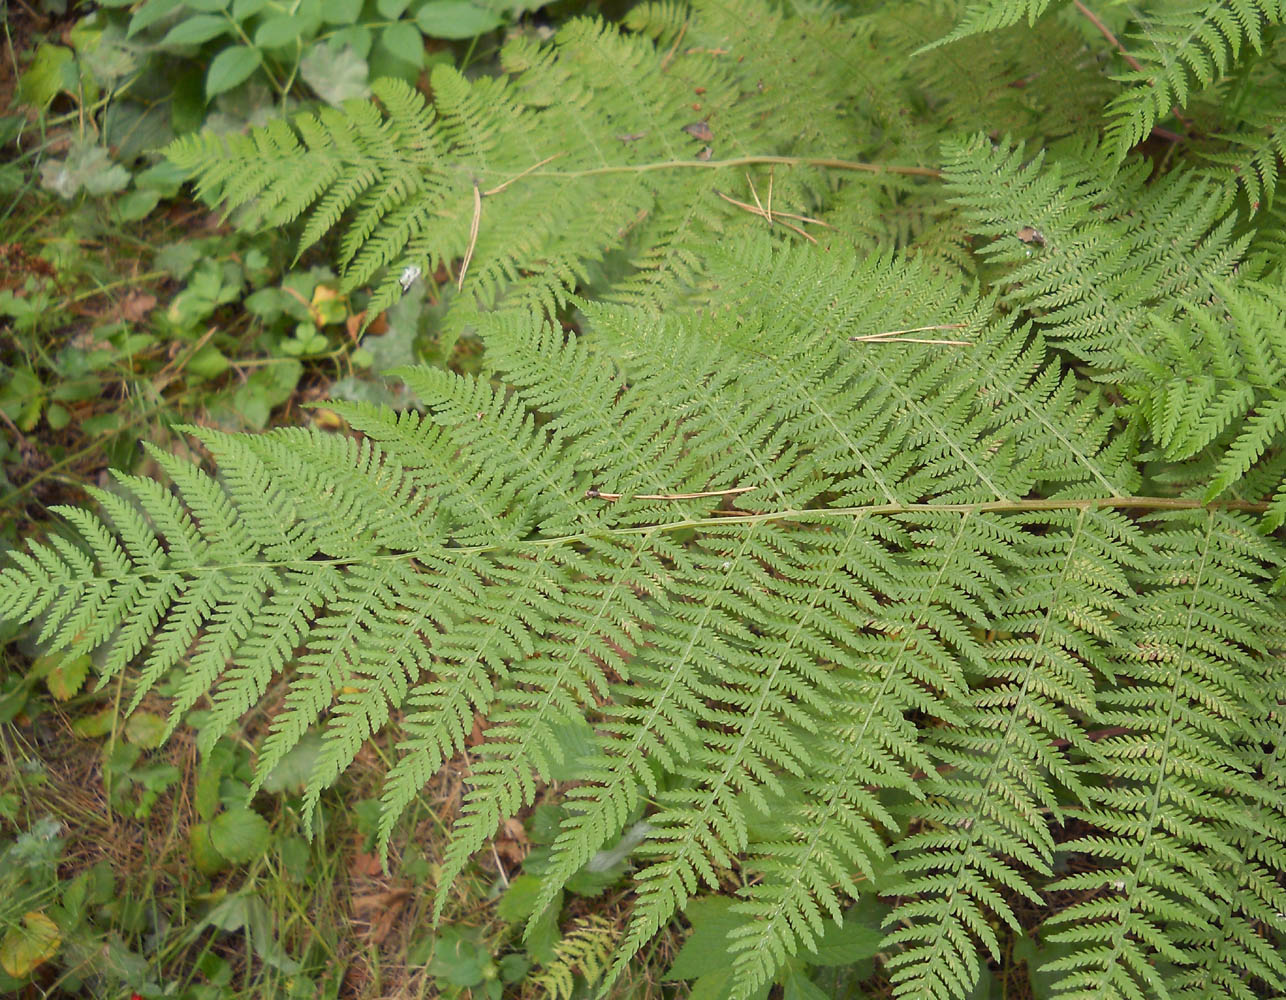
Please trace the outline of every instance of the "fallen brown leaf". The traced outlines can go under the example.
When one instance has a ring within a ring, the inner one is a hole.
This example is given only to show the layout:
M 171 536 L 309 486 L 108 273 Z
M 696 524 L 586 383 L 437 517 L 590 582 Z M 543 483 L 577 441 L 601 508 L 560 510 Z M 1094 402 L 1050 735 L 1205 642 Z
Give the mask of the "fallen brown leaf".
M 132 323 L 138 323 L 145 319 L 150 312 L 157 304 L 157 298 L 153 295 L 141 292 L 132 292 L 121 303 L 120 310 L 122 319 Z
M 353 897 L 351 905 L 355 914 L 361 916 L 377 911 L 392 907 L 401 907 L 411 895 L 411 890 L 404 888 L 399 888 L 386 891 L 362 894 Z
M 683 126 L 682 130 L 702 142 L 709 143 L 713 141 L 714 137 L 713 133 L 707 121 L 703 120 Z
M 411 890 L 403 888 L 381 892 L 365 894 L 353 897 L 351 904 L 354 916 L 370 923 L 370 928 L 364 936 L 372 943 L 379 945 L 387 938 L 411 894 Z
M 517 864 L 525 859 L 529 850 L 529 844 L 526 831 L 521 820 L 515 817 L 511 817 L 504 822 L 498 835 L 495 840 L 496 852 L 510 863 Z
M 350 866 L 350 875 L 357 877 L 374 877 L 382 874 L 382 868 L 379 859 L 374 855 L 360 850 L 354 856 Z

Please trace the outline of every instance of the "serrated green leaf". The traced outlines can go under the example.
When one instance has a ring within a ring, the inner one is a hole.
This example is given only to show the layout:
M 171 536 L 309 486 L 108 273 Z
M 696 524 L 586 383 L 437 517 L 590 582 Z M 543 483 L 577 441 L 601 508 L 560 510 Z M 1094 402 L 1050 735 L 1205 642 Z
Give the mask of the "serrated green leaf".
M 801 957 L 811 965 L 824 966 L 838 966 L 851 965 L 873 957 L 879 952 L 884 935 L 880 925 L 889 908 L 872 899 L 847 912 L 842 925 L 829 921 L 825 931 L 817 942 L 813 955 L 801 950 Z
M 300 76 L 325 101 L 336 106 L 348 99 L 365 96 L 370 93 L 368 64 L 350 48 L 346 47 L 337 50 L 328 45 L 315 45 L 310 48 L 300 64 Z
M 210 824 L 205 822 L 192 825 L 189 829 L 188 845 L 189 856 L 195 869 L 203 875 L 212 875 L 228 867 L 230 861 L 215 848 L 212 841 Z
M 197 770 L 193 797 L 194 807 L 198 816 L 205 821 L 211 821 L 218 812 L 220 800 L 220 787 L 223 777 L 231 770 L 235 755 L 226 740 L 222 740 L 213 746 L 203 758 Z
M 533 911 L 539 896 L 540 886 L 540 879 L 534 875 L 524 874 L 512 879 L 509 886 L 499 900 L 496 907 L 496 915 L 505 923 L 516 923 L 526 920 Z
M 321 15 L 324 22 L 337 25 L 347 25 L 355 23 L 360 16 L 364 0 L 322 0 Z
M 257 70 L 262 60 L 262 56 L 258 49 L 245 46 L 238 46 L 221 51 L 212 61 L 206 79 L 206 95 L 210 98 L 233 88 L 245 81 Z
M 154 190 L 134 190 L 120 197 L 114 205 L 114 215 L 119 221 L 127 223 L 137 221 L 145 217 L 153 210 L 160 200 L 160 193 Z
M 267 849 L 271 835 L 269 825 L 259 814 L 248 808 L 228 809 L 219 815 L 210 823 L 210 840 L 215 849 L 224 857 L 235 864 L 244 864 L 263 854 Z
M 297 14 L 284 14 L 267 18 L 257 29 L 254 36 L 254 45 L 260 48 L 276 48 L 304 40 L 307 20 Z
M 132 37 L 141 31 L 160 21 L 183 6 L 182 0 L 148 0 L 136 11 L 131 19 L 127 32 L 127 37 Z
M 73 148 L 64 160 L 49 160 L 41 165 L 41 184 L 67 200 L 74 197 L 82 190 L 91 195 L 102 195 L 122 190 L 129 184 L 129 173 L 125 168 L 110 161 L 107 150 L 100 146 L 82 145 Z
M 727 897 L 707 896 L 691 900 L 683 912 L 691 927 L 691 931 L 665 975 L 665 980 L 694 979 L 731 969 L 734 961 L 729 947 L 729 937 L 732 931 L 743 924 L 744 920 L 732 911 L 735 900 Z
M 78 83 L 73 51 L 65 46 L 43 43 L 37 47 L 36 53 L 30 64 L 20 77 L 15 95 L 18 102 L 43 110 L 62 91 L 74 92 Z
M 593 730 L 583 718 L 576 717 L 553 728 L 552 735 L 559 752 L 559 760 L 551 765 L 549 772 L 550 780 L 559 782 L 580 780 L 585 777 L 594 758 L 596 749 L 593 740 Z
M 231 12 L 234 19 L 241 22 L 261 12 L 268 4 L 269 0 L 233 0 Z
M 15 676 L 0 681 L 0 724 L 9 723 L 21 713 L 30 699 L 31 687 L 24 679 Z
M 185 370 L 199 378 L 207 379 L 215 377 L 225 371 L 229 365 L 228 358 L 212 344 L 204 344 L 188 361 L 185 366 Z
M 72 730 L 75 735 L 82 738 L 95 738 L 106 734 L 111 731 L 116 715 L 114 707 L 108 706 L 90 715 L 80 717 L 73 721 Z
M 312 773 L 322 751 L 324 743 L 321 733 L 313 732 L 304 735 L 296 745 L 264 779 L 261 786 L 264 791 L 275 794 L 285 792 L 298 793 L 302 791 Z
M 489 951 L 476 940 L 474 934 L 455 927 L 446 927 L 438 933 L 431 961 L 427 970 L 430 974 L 453 986 L 468 988 L 476 987 L 483 982 L 491 959 Z
M 787 966 L 782 982 L 783 986 L 782 1000 L 833 1000 L 809 978 L 804 969 L 793 963 Z

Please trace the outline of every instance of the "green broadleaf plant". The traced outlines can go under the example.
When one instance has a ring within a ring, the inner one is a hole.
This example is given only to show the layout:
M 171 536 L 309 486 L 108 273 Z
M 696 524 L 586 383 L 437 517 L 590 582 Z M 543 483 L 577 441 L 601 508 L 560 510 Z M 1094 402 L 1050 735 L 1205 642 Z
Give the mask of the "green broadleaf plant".
M 124 29 L 129 45 L 155 59 L 170 58 L 204 66 L 202 95 L 208 102 L 257 75 L 275 88 L 284 105 L 301 78 L 316 97 L 332 101 L 365 92 L 369 67 L 412 81 L 428 61 L 424 36 L 448 39 L 470 39 L 499 27 L 505 19 L 484 5 L 462 0 L 417 0 L 394 4 L 368 4 L 360 0 L 233 0 L 146 0 L 125 17 L 123 13 L 111 19 Z M 338 90 L 322 69 L 338 61 L 344 65 L 345 85 Z M 133 5 L 115 3 L 104 6 L 117 7 Z
M 421 410 L 332 402 L 355 436 L 292 429 L 245 437 L 192 427 L 218 472 L 152 450 L 170 485 L 127 475 L 92 491 L 100 510 L 61 509 L 70 533 L 32 541 L 0 570 L 0 617 L 33 623 L 37 640 L 72 657 L 92 653 L 102 680 L 136 665 L 133 705 L 179 665 L 171 726 L 202 701 L 206 751 L 285 673 L 290 689 L 258 752 L 260 784 L 319 722 L 324 734 L 303 792 L 309 810 L 379 731 L 397 733 L 381 800 L 381 838 L 486 717 L 437 895 L 561 766 L 569 723 L 591 731 L 537 892 L 522 908 L 535 928 L 571 880 L 643 814 L 648 836 L 634 851 L 634 905 L 604 984 L 697 895 L 724 891 L 729 995 L 749 998 L 784 976 L 793 996 L 810 993 L 796 968 L 831 943 L 845 912 L 886 909 L 881 967 L 899 998 L 968 997 L 1010 940 L 1042 940 L 1040 978 L 1058 998 L 1267 996 L 1286 991 L 1286 743 L 1283 732 L 1282 481 L 1286 450 L 1280 242 L 1271 211 L 1245 203 L 1246 183 L 1176 149 L 1158 165 L 1128 150 L 1163 114 L 1205 109 L 1256 44 L 1270 60 L 1278 11 L 1256 3 L 1235 30 L 1218 3 L 1183 14 L 1222 54 L 1140 110 L 1124 89 L 1104 99 L 1094 31 L 1076 32 L 1047 4 L 973 5 L 909 24 L 896 6 L 855 17 L 787 15 L 754 0 L 640 7 L 621 29 L 586 20 L 562 27 L 552 46 L 518 38 L 505 52 L 505 80 L 434 72 L 432 105 L 404 85 L 377 83 L 375 97 L 238 136 L 183 139 L 170 154 L 248 225 L 304 222 L 305 245 L 337 230 L 347 287 L 375 284 L 374 311 L 397 299 L 405 276 L 449 267 L 461 287 L 445 322 L 486 345 L 480 376 L 414 366 L 398 371 Z M 972 107 L 951 105 L 935 60 L 947 57 L 997 74 Z M 1057 64 L 1072 85 L 1015 87 L 1013 75 Z M 1145 3 L 1138 30 L 1176 14 Z

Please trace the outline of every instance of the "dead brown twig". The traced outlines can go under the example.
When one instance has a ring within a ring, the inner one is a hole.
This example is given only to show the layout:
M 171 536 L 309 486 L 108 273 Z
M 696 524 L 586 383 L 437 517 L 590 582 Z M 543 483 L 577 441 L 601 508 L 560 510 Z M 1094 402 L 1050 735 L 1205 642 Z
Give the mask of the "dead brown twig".
M 716 189 L 716 194 L 724 200 L 745 211 L 765 219 L 770 225 L 779 224 L 789 229 L 813 243 L 818 242 L 813 236 L 798 226 L 783 220 L 793 219 L 803 223 L 816 224 L 828 228 L 832 228 L 822 220 L 794 213 L 777 211 L 774 215 L 772 208 L 772 196 L 773 176 L 770 171 L 769 184 L 767 194 L 767 208 L 761 201 L 754 184 L 747 172 L 746 177 L 755 204 L 752 205 L 734 198 Z

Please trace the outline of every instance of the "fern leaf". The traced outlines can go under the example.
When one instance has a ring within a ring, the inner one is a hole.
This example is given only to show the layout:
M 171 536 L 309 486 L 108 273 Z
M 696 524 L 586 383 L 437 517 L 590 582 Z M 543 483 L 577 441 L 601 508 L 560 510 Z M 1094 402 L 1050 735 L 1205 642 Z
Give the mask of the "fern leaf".
M 705 235 L 732 236 L 766 224 L 718 196 L 742 187 L 750 167 L 761 186 L 775 183 L 777 204 L 808 212 L 831 195 L 824 165 L 852 152 L 851 86 L 861 81 L 874 129 L 900 123 L 900 109 L 885 98 L 884 73 L 855 54 L 855 26 L 840 28 L 830 19 L 785 16 L 758 0 L 700 0 L 685 32 L 692 49 L 672 52 L 651 40 L 587 18 L 562 26 L 553 47 L 517 38 L 502 53 L 507 77 L 469 80 L 444 65 L 432 73 L 432 106 L 407 85 L 385 79 L 372 84 L 375 99 L 275 123 L 246 137 L 185 136 L 169 148 L 174 162 L 196 173 L 201 196 L 232 209 L 252 205 L 257 224 L 277 227 L 304 216 L 303 246 L 338 228 L 344 288 L 375 284 L 368 312 L 374 316 L 400 295 L 399 274 L 411 264 L 431 273 L 458 260 L 472 247 L 465 313 L 512 290 L 510 303 L 554 310 L 573 287 L 590 282 L 609 253 L 631 260 L 633 277 L 620 283 L 618 298 L 654 300 L 693 283 L 703 266 L 690 247 Z M 790 51 L 766 51 L 759 41 L 767 33 L 780 38 Z M 832 58 L 815 59 L 820 45 Z
M 1199 430 L 1210 394 L 1139 403 L 1128 426 L 1106 395 L 1067 371 L 1029 322 L 923 260 L 883 254 L 856 261 L 821 246 L 784 248 L 749 239 L 704 261 L 699 311 L 585 303 L 580 335 L 527 311 L 489 314 L 482 375 L 408 369 L 421 414 L 340 403 L 361 440 L 293 429 L 250 438 L 197 431 L 220 469 L 217 477 L 168 459 L 169 487 L 127 477 L 98 494 L 102 515 L 68 511 L 69 535 L 31 544 L 0 568 L 0 613 L 35 627 L 51 647 L 101 653 L 105 677 L 141 660 L 133 701 L 184 662 L 174 717 L 210 694 L 209 745 L 284 674 L 291 683 L 259 752 L 259 779 L 315 727 L 323 748 L 305 789 L 309 810 L 374 733 L 400 719 L 399 747 L 381 793 L 383 843 L 430 776 L 459 754 L 480 715 L 485 737 L 463 757 L 469 787 L 445 859 L 453 875 L 554 773 L 561 726 L 590 726 L 594 748 L 553 847 L 538 902 L 546 906 L 639 808 L 650 808 L 635 909 L 603 980 L 609 981 L 698 890 L 741 874 L 732 992 L 745 998 L 809 954 L 866 880 L 905 897 L 885 946 L 899 995 L 944 999 L 968 992 L 985 951 L 1067 848 L 1098 858 L 1102 868 L 1066 882 L 1099 893 L 1053 921 L 1078 951 L 1058 966 L 1066 994 L 1175 992 L 1276 974 L 1259 916 L 1276 898 L 1275 761 L 1263 757 L 1278 705 L 1270 655 L 1281 644 L 1280 611 L 1266 593 L 1282 557 L 1252 519 L 1220 509 L 1128 520 L 1137 507 L 1198 507 L 1199 500 L 1136 496 L 1145 413 L 1173 443 L 1235 444 L 1236 429 Z M 1193 334 L 1176 302 L 1213 313 L 1244 292 L 1189 271 L 1205 244 L 1183 227 L 1174 256 L 1129 249 L 1166 281 L 1154 304 L 1121 279 L 1097 300 L 1112 316 L 1160 314 L 1147 343 L 1181 352 L 1201 342 L 1237 345 L 1208 376 L 1251 385 L 1267 400 L 1281 372 L 1277 341 L 1205 319 Z M 1281 487 L 1276 433 L 1231 453 L 1246 490 Z M 1087 168 L 1070 240 L 1106 188 Z M 1087 831 L 1068 846 L 1051 829 L 1070 799 Z M 1050 183 L 1038 170 L 1020 170 L 1019 207 Z M 471 90 L 462 84 L 450 114 L 467 117 Z M 951 332 L 929 344 L 904 334 L 924 327 Z M 1184 955 L 1185 934 L 1211 943 Z M 1092 740 L 1098 724 L 1122 734 Z
M 1060 845 L 1103 860 L 1103 868 L 1063 879 L 1056 887 L 1094 891 L 1096 895 L 1051 918 L 1046 934 L 1078 947 L 1073 956 L 1050 963 L 1050 970 L 1066 973 L 1059 985 L 1059 997 L 1168 995 L 1152 955 L 1181 967 L 1194 958 L 1175 947 L 1176 934 L 1215 937 L 1220 902 L 1232 898 L 1220 869 L 1238 862 L 1235 840 L 1261 836 L 1254 811 L 1240 807 L 1259 798 L 1253 776 L 1235 741 L 1239 733 L 1249 737 L 1268 711 L 1254 688 L 1259 669 L 1253 653 L 1272 641 L 1281 623 L 1264 597 L 1248 584 L 1265 578 L 1282 557 L 1254 533 L 1252 525 L 1230 513 L 1180 513 L 1158 517 L 1164 530 L 1150 540 L 1153 562 L 1139 577 L 1138 622 L 1112 669 L 1131 683 L 1100 691 L 1100 719 L 1127 732 L 1098 742 L 1100 782 L 1092 789 L 1086 819 L 1107 832 Z
M 975 234 L 991 241 L 982 253 L 1006 269 L 1007 301 L 1028 311 L 1054 345 L 1065 348 L 1094 366 L 1100 378 L 1119 380 L 1137 358 L 1153 352 L 1152 318 L 1167 316 L 1183 302 L 1216 295 L 1215 281 L 1229 278 L 1247 242 L 1231 238 L 1233 221 L 1220 190 L 1196 178 L 1177 178 L 1163 186 L 1144 188 L 1146 166 L 1130 160 L 1113 177 L 1101 150 L 1070 147 L 1045 151 L 1026 162 L 1023 146 L 994 146 L 982 136 L 967 143 L 947 145 L 945 176 L 955 202 L 961 204 Z
M 1283 162 L 1286 158 L 1286 114 L 1269 110 L 1252 117 L 1241 115 L 1237 131 L 1228 131 L 1211 137 L 1226 148 L 1204 151 L 1205 158 L 1227 170 L 1244 191 L 1252 213 L 1272 207 Z M 1265 81 L 1265 89 L 1273 85 Z
M 1029 25 L 1034 25 L 1049 7 L 1051 0 L 1021 0 L 1017 3 L 1010 0 L 983 0 L 968 4 L 949 33 L 919 50 L 921 54 L 977 34 L 996 31 L 1026 20 Z
M 1126 569 L 1142 568 L 1137 532 L 1120 516 L 1083 510 L 1019 521 L 1030 534 L 1007 545 L 1010 559 L 1021 554 L 1024 584 L 1005 601 L 997 630 L 1015 637 L 986 648 L 987 663 L 972 687 L 961 728 L 943 729 L 938 740 L 936 778 L 924 788 L 931 804 L 921 809 L 922 830 L 898 842 L 897 893 L 905 899 L 885 921 L 894 928 L 884 944 L 906 948 L 888 962 L 897 997 L 935 998 L 968 995 L 980 975 L 975 939 L 998 961 L 1000 946 L 989 915 L 994 913 L 1015 930 L 1020 925 L 1006 895 L 1043 903 L 1022 873 L 1050 875 L 1055 845 L 1049 826 L 1063 817 L 1054 788 L 1060 787 L 1079 797 L 1084 791 L 1069 755 L 1096 756 L 1077 720 L 1093 716 L 1094 671 L 1106 673 L 1133 593 Z
M 1286 10 L 1277 0 L 1224 0 L 1220 2 L 1194 4 L 1175 10 L 1151 10 L 1142 17 L 1130 50 L 1142 66 L 1117 78 L 1130 86 L 1108 106 L 1108 114 L 1114 118 L 1106 132 L 1120 157 L 1145 138 L 1157 122 L 1168 116 L 1173 105 L 1183 109 L 1195 89 L 1208 86 L 1230 70 L 1245 45 L 1260 51 L 1269 27 L 1280 24 Z

